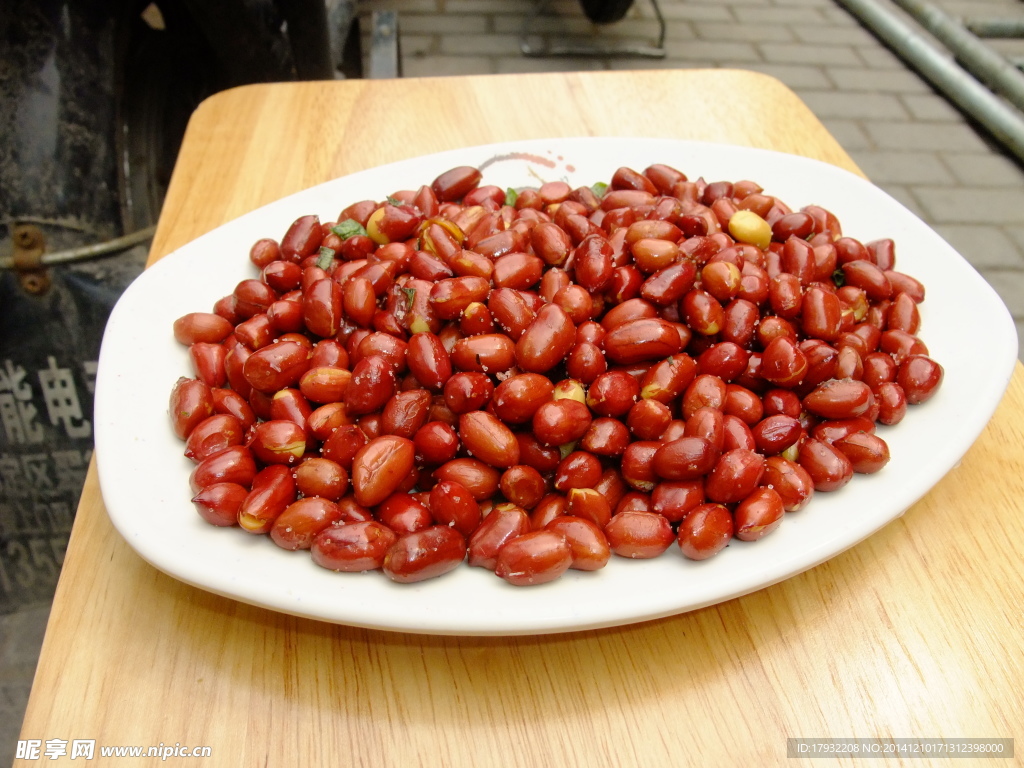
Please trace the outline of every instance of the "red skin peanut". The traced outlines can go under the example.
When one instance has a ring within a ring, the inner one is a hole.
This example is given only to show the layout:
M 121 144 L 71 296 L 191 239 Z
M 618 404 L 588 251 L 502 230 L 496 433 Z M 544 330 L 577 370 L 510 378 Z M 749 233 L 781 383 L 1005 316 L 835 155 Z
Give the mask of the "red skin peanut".
M 364 506 L 373 507 L 395 492 L 412 470 L 414 461 L 415 447 L 411 440 L 395 436 L 382 436 L 370 441 L 355 454 L 351 471 L 351 479 L 356 501 Z
M 895 241 L 844 236 L 836 216 L 816 204 L 794 211 L 753 181 L 692 180 L 669 166 L 651 165 L 642 172 L 620 166 L 604 190 L 554 181 L 513 191 L 482 183 L 481 170 L 456 166 L 427 183 L 350 204 L 329 222 L 312 215 L 297 217 L 278 240 L 263 237 L 249 250 L 250 274 L 210 308 L 176 318 L 172 335 L 185 349 L 190 376 L 175 383 L 168 404 L 171 427 L 195 467 L 189 479 L 194 507 L 209 524 L 266 535 L 284 549 L 310 549 L 315 564 L 334 571 L 380 570 L 394 582 L 409 583 L 441 576 L 467 560 L 516 586 L 546 584 L 570 569 L 599 570 L 612 556 L 652 559 L 676 543 L 685 559 L 706 560 L 736 539 L 757 542 L 822 492 L 839 490 L 856 475 L 882 472 L 890 459 L 886 430 L 938 392 L 945 373 L 919 335 L 924 286 L 895 268 Z
M 713 556 L 725 548 L 733 536 L 735 528 L 732 516 L 723 504 L 708 503 L 697 506 L 680 525 L 677 536 L 677 542 L 683 554 L 691 560 L 703 560 Z
M 569 569 L 573 561 L 571 548 L 565 537 L 556 530 L 545 529 L 538 531 L 532 531 L 511 540 L 499 550 L 495 566 L 495 574 L 516 586 L 532 586 L 546 583 L 556 579 Z
M 467 549 L 465 537 L 455 529 L 446 525 L 436 525 L 401 536 L 388 550 L 382 564 L 382 571 L 392 580 L 401 583 L 412 583 L 438 577 L 455 569 L 465 560 Z

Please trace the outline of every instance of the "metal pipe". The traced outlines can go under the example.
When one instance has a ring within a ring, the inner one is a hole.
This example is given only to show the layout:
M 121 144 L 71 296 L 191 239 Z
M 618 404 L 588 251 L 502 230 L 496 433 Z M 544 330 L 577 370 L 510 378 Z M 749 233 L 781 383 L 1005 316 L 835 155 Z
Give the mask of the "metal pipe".
M 988 38 L 1019 38 L 1024 37 L 1024 18 L 972 18 L 968 17 L 963 20 L 964 27 L 971 32 L 979 37 Z
M 920 0 L 892 0 L 895 4 L 907 12 L 940 41 L 961 61 L 963 66 L 980 80 L 1020 109 L 1024 110 L 1024 75 L 1001 55 L 964 28 L 959 22 L 931 3 Z
M 1024 161 L 1024 121 L 1019 113 L 982 85 L 963 69 L 931 45 L 920 35 L 891 13 L 871 0 L 836 0 L 911 65 L 938 90 L 988 130 L 1018 158 Z

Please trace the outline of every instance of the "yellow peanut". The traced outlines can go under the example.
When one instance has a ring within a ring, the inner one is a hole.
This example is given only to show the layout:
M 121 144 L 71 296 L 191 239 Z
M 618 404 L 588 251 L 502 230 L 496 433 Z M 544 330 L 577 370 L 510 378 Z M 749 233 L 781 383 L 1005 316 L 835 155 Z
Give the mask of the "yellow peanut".
M 771 241 L 772 231 L 767 221 L 753 211 L 739 210 L 729 218 L 728 228 L 730 235 L 737 241 L 753 245 L 763 250 L 768 248 Z

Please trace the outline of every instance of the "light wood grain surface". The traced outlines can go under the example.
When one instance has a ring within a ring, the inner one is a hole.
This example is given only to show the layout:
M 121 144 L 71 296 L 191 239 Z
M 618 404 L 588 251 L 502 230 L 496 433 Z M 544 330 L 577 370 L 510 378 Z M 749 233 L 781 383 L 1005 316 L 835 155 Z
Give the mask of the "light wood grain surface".
M 146 565 L 113 529 L 103 507 L 94 467 L 84 490 L 23 727 L 22 738 L 96 739 L 98 745 L 208 744 L 213 758 L 178 760 L 189 765 L 531 766 L 827 765 L 836 761 L 786 759 L 786 737 L 1003 737 L 1024 748 L 1024 621 L 1021 607 L 1024 578 L 1024 370 L 1018 365 L 1012 384 L 993 420 L 959 466 L 907 513 L 861 544 L 813 570 L 751 595 L 677 617 L 627 627 L 575 634 L 513 638 L 430 637 L 347 628 L 269 612 L 185 586 Z M 153 247 L 153 260 L 244 212 L 315 183 L 378 164 L 468 144 L 563 135 L 630 135 L 714 140 L 803 154 L 856 170 L 850 159 L 794 94 L 762 74 L 717 70 L 564 74 L 252 86 L 219 94 L 202 105 L 191 121 Z M 889 759 L 886 765 L 942 762 Z

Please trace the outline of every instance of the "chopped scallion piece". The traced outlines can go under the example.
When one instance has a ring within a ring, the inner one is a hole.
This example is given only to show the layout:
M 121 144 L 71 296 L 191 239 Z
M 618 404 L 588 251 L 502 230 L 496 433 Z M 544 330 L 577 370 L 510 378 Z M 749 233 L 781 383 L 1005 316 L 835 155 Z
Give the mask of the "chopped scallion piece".
M 317 261 L 317 266 L 321 269 L 327 270 L 333 262 L 335 257 L 335 250 L 327 247 L 321 247 L 319 250 L 319 255 Z
M 353 219 L 347 219 L 340 222 L 331 228 L 331 231 L 343 240 L 346 240 L 351 237 L 359 235 L 366 236 L 367 232 L 363 226 Z

